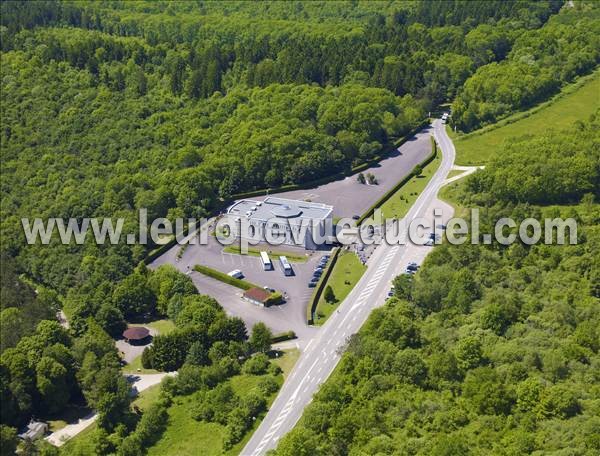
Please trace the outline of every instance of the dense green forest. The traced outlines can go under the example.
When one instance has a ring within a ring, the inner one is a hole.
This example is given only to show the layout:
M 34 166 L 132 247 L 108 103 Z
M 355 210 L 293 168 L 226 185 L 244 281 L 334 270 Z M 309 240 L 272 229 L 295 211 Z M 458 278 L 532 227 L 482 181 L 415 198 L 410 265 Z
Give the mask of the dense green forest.
M 466 131 L 543 100 L 577 77 L 591 71 L 599 60 L 598 7 L 594 2 L 575 2 L 573 9 L 558 1 L 453 1 L 393 2 L 162 2 L 6 1 L 0 3 L 0 95 L 1 251 L 2 283 L 0 380 L 2 440 L 13 440 L 13 429 L 34 416 L 44 418 L 73 404 L 86 404 L 102 412 L 100 427 L 114 442 L 98 453 L 114 451 L 129 433 L 150 444 L 145 422 L 164 418 L 164 403 L 141 421 L 131 411 L 114 341 L 128 321 L 147 314 L 171 318 L 178 326 L 176 334 L 157 338 L 155 349 L 146 353 L 146 365 L 169 369 L 198 362 L 192 369 L 208 369 L 220 359 L 209 348 L 219 342 L 232 345 L 225 357 L 248 356 L 252 349 L 238 320 L 226 318 L 218 304 L 198 296 L 190 281 L 168 268 L 152 272 L 140 264 L 153 246 L 129 245 L 64 245 L 26 245 L 20 218 L 125 217 L 124 232 L 137 232 L 136 210 L 147 207 L 150 217 L 205 216 L 221 209 L 225 201 L 238 192 L 307 182 L 346 170 L 383 153 L 442 103 L 453 102 L 455 126 Z M 494 196 L 509 204 L 577 201 L 598 189 L 597 156 L 580 153 L 594 135 L 583 125 L 564 166 L 559 148 L 545 159 L 553 174 L 522 187 L 517 177 L 502 168 L 502 160 L 471 182 L 470 194 L 487 198 L 499 182 L 504 192 Z M 514 166 L 527 166 L 516 147 L 505 150 Z M 70 320 L 68 331 L 55 322 L 55 312 L 62 308 Z M 235 438 L 241 438 L 244 419 L 237 410 Z M 549 193 L 538 189 L 545 182 L 552 182 Z
M 591 121 L 579 123 L 571 129 L 521 141 L 497 150 L 497 159 L 486 169 L 470 178 L 458 196 L 461 205 L 481 208 L 481 232 L 492 232 L 495 221 L 502 217 L 512 217 L 518 222 L 527 217 L 574 217 L 578 222 L 578 245 L 570 245 L 460 245 L 442 244 L 428 256 L 417 276 L 402 275 L 395 279 L 395 296 L 383 308 L 375 310 L 361 331 L 350 339 L 338 368 L 317 394 L 296 428 L 282 440 L 275 454 L 283 456 L 299 455 L 362 454 L 450 455 L 597 454 L 600 448 L 597 429 L 600 425 L 600 274 L 600 208 L 599 204 L 600 110 Z M 556 154 L 550 144 L 560 138 L 562 166 L 555 166 Z M 562 202 L 577 203 L 569 205 L 550 205 Z M 591 168 L 588 175 L 578 167 Z M 556 184 L 565 194 L 552 190 Z

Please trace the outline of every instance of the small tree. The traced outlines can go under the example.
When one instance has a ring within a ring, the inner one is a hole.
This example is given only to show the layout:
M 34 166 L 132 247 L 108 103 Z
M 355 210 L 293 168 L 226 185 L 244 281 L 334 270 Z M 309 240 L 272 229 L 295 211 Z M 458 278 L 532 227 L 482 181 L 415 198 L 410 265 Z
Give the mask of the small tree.
M 329 284 L 325 289 L 324 296 L 324 298 L 326 302 L 331 304 L 335 302 L 336 301 L 336 297 L 332 288 Z
M 190 347 L 190 349 L 186 357 L 186 362 L 195 365 L 206 365 L 209 363 L 208 352 L 201 341 L 195 341 Z
M 361 184 L 365 184 L 366 182 L 365 176 L 362 172 L 357 175 L 357 181 Z
M 375 176 L 371 173 L 367 173 L 366 178 L 367 178 L 367 182 L 371 185 L 377 185 L 378 183 L 378 182 Z
M 402 274 L 393 279 L 394 292 L 394 296 L 395 296 L 401 299 L 405 299 L 410 301 L 412 298 L 412 290 L 413 286 L 412 279 L 412 275 L 408 274 Z
M 251 335 L 250 340 L 250 345 L 255 351 L 265 353 L 271 349 L 271 341 L 273 336 L 271 331 L 264 323 L 260 322 L 253 326 Z
M 420 165 L 416 165 L 414 169 L 414 175 L 418 177 L 419 176 L 421 175 L 423 171 L 423 167 Z

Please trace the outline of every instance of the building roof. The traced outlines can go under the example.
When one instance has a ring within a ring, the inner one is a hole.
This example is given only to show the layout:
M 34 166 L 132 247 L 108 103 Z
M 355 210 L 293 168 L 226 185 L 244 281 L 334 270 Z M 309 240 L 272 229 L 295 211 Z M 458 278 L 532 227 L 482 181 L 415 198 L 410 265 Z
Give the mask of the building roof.
M 251 288 L 245 291 L 243 295 L 244 298 L 254 301 L 264 303 L 267 301 L 270 296 L 270 293 L 263 289 L 254 287 L 256 288 Z
M 34 439 L 42 435 L 47 431 L 48 427 L 47 423 L 43 422 L 34 421 L 30 421 L 30 422 L 27 426 L 25 431 L 18 435 L 22 439 Z
M 269 196 L 262 201 L 259 201 L 246 199 L 238 201 L 228 208 L 228 214 L 240 216 L 244 216 L 248 215 L 252 219 L 264 221 L 275 219 L 300 220 L 304 219 L 315 220 L 324 220 L 332 214 L 333 207 L 325 204 L 274 197 Z
M 150 334 L 148 329 L 144 327 L 130 327 L 123 332 L 123 336 L 125 339 L 132 340 L 140 340 L 145 338 Z

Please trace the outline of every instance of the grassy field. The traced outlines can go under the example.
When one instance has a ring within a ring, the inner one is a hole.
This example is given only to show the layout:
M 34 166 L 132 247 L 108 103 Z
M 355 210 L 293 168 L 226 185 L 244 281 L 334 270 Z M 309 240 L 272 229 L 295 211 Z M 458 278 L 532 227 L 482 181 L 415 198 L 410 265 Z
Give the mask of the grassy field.
M 332 304 L 326 303 L 322 294 L 316 308 L 314 319 L 314 325 L 322 325 L 349 293 L 362 276 L 366 268 L 360 261 L 356 254 L 349 252 L 341 252 L 329 277 L 327 284 L 331 286 L 334 292 L 337 301 Z
M 462 170 L 452 170 L 448 173 L 447 178 L 448 179 L 449 179 L 456 176 L 464 173 L 466 171 Z
M 142 367 L 141 360 L 141 355 L 136 357 L 132 362 L 127 364 L 122 367 L 122 372 L 125 374 L 153 374 L 160 373 L 159 371 L 152 369 L 146 369 Z
M 297 349 L 291 349 L 285 351 L 283 356 L 280 356 L 274 360 L 274 363 L 278 365 L 282 369 L 283 373 L 284 379 L 288 376 L 300 355 L 300 351 Z
M 161 388 L 161 384 L 159 383 L 141 392 L 137 398 L 131 404 L 136 407 L 143 411 L 150 407 L 158 398 L 160 394 Z
M 299 255 L 284 251 L 276 251 L 269 249 L 262 249 L 258 248 L 248 247 L 248 251 L 247 255 L 256 256 L 256 257 L 260 256 L 260 251 L 267 251 L 272 261 L 274 261 L 280 256 L 286 256 L 289 261 L 293 263 L 301 263 L 307 261 L 308 257 L 304 255 Z M 237 245 L 232 245 L 224 248 L 223 251 L 225 253 L 236 254 L 240 254 L 240 247 Z
M 160 441 L 148 450 L 148 456 L 194 456 L 200 454 L 207 456 L 227 455 L 229 456 L 238 455 L 260 423 L 262 417 L 257 419 L 252 429 L 245 435 L 244 439 L 228 451 L 224 451 L 222 444 L 225 433 L 225 427 L 219 424 L 213 423 L 199 422 L 191 418 L 191 412 L 194 402 L 191 396 L 175 398 L 175 404 L 169 408 L 169 424 Z M 256 388 L 262 376 L 244 375 L 237 375 L 230 380 L 233 389 L 240 396 L 244 396 Z M 275 361 L 284 371 L 284 375 L 287 375 L 293 366 L 299 355 L 298 350 L 285 351 L 283 355 Z M 269 398 L 269 406 L 276 397 L 276 393 Z
M 146 323 L 131 323 L 128 325 L 134 327 L 139 326 L 143 326 L 148 328 L 153 329 L 159 334 L 163 335 L 167 334 L 171 332 L 175 329 L 175 324 L 170 320 L 166 319 L 157 320 L 152 322 Z
M 420 176 L 411 178 L 408 182 L 399 189 L 381 206 L 382 216 L 385 218 L 400 218 L 404 217 L 409 209 L 414 203 L 418 196 L 423 190 L 441 163 L 441 155 L 439 151 L 434 160 L 427 165 Z
M 578 120 L 585 120 L 600 107 L 600 69 L 596 72 L 567 87 L 553 99 L 524 113 L 518 113 L 498 123 L 467 135 L 463 137 L 449 131 L 450 136 L 454 141 L 457 154 L 456 159 L 456 165 L 476 165 L 485 164 L 504 141 L 512 137 L 519 137 L 538 134 L 548 129 L 558 129 L 567 127 Z

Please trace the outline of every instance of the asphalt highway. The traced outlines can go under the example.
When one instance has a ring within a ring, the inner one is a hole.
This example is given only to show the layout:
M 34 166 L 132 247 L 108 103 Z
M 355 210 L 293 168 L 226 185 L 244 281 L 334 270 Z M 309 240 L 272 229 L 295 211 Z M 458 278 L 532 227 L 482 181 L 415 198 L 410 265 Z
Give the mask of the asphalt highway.
M 339 361 L 342 349 L 351 335 L 359 331 L 373 309 L 384 304 L 388 292 L 393 278 L 403 272 L 408 263 L 414 261 L 421 264 L 425 256 L 434 248 L 410 243 L 403 245 L 389 245 L 383 242 L 375 250 L 368 262 L 368 268 L 357 285 L 310 341 L 307 345 L 266 416 L 241 453 L 245 456 L 259 456 L 276 447 L 279 440 L 295 426 L 305 409 L 320 386 L 329 376 Z M 442 163 L 424 190 L 409 211 L 406 217 L 407 223 L 419 217 L 423 217 L 433 222 L 433 211 L 438 208 L 442 213 L 441 221 L 444 222 L 452 216 L 452 208 L 437 199 L 437 194 L 454 163 L 455 149 L 440 120 L 434 120 L 433 125 L 433 135 L 442 153 Z

